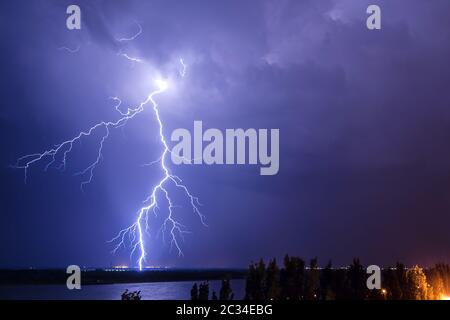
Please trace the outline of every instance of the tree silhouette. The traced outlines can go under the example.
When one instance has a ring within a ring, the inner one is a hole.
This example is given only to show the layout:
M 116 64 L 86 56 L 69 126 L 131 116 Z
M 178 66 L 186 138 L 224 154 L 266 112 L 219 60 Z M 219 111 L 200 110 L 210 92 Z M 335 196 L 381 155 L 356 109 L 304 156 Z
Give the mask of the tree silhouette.
M 290 258 L 287 254 L 284 259 L 284 270 L 281 271 L 280 276 L 282 291 L 282 298 L 290 300 L 299 300 L 304 298 L 304 288 L 305 268 L 305 264 L 303 260 L 299 258 L 295 257 Z
M 348 270 L 348 279 L 350 287 L 350 296 L 347 298 L 352 299 L 361 300 L 365 298 L 367 293 L 366 280 L 366 275 L 365 271 L 358 258 L 355 258 L 350 266 Z
M 281 291 L 280 286 L 280 271 L 277 265 L 276 260 L 277 259 L 272 259 L 274 260 L 270 260 L 268 265 L 266 274 L 265 293 L 265 298 L 268 300 L 275 300 L 280 298 Z
M 264 281 L 265 283 L 265 265 L 262 258 L 257 265 L 252 263 L 249 267 L 249 272 L 246 281 L 246 290 L 245 299 L 250 300 L 264 300 L 265 298 Z
M 320 291 L 320 274 L 318 268 L 318 260 L 319 259 L 315 258 L 310 260 L 310 265 L 309 269 L 307 273 L 306 282 L 306 288 L 305 293 L 307 301 L 308 300 L 317 300 L 319 299 Z
M 418 266 L 408 269 L 402 263 L 397 263 L 395 267 L 381 269 L 382 289 L 368 290 L 366 283 L 368 276 L 364 267 L 358 258 L 353 259 L 352 264 L 346 268 L 332 268 L 331 260 L 322 271 L 319 267 L 317 257 L 310 260 L 309 268 L 305 269 L 305 263 L 301 258 L 285 255 L 283 268 L 278 267 L 275 259 L 269 261 L 267 267 L 262 259 L 257 263 L 250 264 L 246 280 L 245 299 L 252 300 L 350 300 L 421 300 L 440 299 L 444 296 L 450 295 L 450 266 L 446 264 L 437 264 L 433 267 L 424 270 Z M 222 282 L 220 300 L 230 297 L 229 280 Z
M 208 300 L 209 298 L 209 284 L 206 280 L 206 282 L 201 283 L 199 289 L 198 299 L 202 301 Z
M 198 288 L 197 283 L 194 283 L 194 284 L 191 290 L 191 300 L 195 301 L 199 299 L 198 294 Z
M 230 284 L 230 280 L 228 279 L 224 279 L 223 281 L 222 279 L 221 290 L 220 288 L 219 299 L 222 300 L 232 300 L 234 297 Z
M 332 289 L 333 273 L 331 260 L 330 260 L 324 269 L 320 278 L 320 299 L 323 300 L 331 300 L 335 299 L 335 295 Z
M 399 271 L 393 268 L 388 268 L 384 273 L 383 279 L 382 286 L 386 292 L 385 297 L 382 297 L 389 300 L 401 300 L 403 296 L 402 288 L 398 277 Z

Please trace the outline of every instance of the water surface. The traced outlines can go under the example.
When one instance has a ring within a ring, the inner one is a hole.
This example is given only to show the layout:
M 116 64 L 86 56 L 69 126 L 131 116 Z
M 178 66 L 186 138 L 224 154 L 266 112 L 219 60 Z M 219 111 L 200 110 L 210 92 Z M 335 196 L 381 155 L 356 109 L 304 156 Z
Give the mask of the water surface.
M 130 291 L 136 291 L 140 290 L 143 300 L 190 300 L 190 291 L 195 281 L 184 281 L 182 282 L 164 282 L 142 283 L 91 285 L 82 286 L 82 290 L 68 290 L 65 285 L 0 285 L 0 299 L 5 300 L 5 299 L 14 300 L 20 299 L 43 300 L 120 300 L 122 293 L 127 289 Z M 231 280 L 231 286 L 234 293 L 235 299 L 242 299 L 245 292 L 245 280 Z M 209 281 L 210 295 L 211 296 L 213 289 L 219 297 L 221 282 L 220 280 Z M 201 283 L 197 280 L 197 284 Z

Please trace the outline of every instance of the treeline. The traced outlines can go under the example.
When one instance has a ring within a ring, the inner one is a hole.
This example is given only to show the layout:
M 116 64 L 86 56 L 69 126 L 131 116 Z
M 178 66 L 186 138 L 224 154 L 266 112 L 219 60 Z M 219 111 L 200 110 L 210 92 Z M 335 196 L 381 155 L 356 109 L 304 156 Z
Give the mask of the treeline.
M 367 285 L 368 273 L 358 259 L 354 259 L 350 267 L 334 269 L 330 261 L 323 269 L 319 269 L 317 258 L 310 259 L 308 267 L 301 258 L 285 256 L 283 263 L 283 268 L 279 267 L 275 259 L 269 261 L 267 267 L 263 260 L 250 265 L 246 282 L 245 299 L 252 300 L 276 300 L 280 299 L 301 300 L 394 300 L 432 300 L 441 299 L 444 294 L 450 292 L 450 267 L 441 263 L 432 268 L 425 270 L 417 266 L 407 269 L 403 264 L 399 263 L 394 267 L 383 269 L 381 273 L 381 290 L 368 290 Z
M 319 268 L 317 258 L 311 259 L 307 265 L 302 258 L 286 256 L 281 267 L 277 263 L 275 259 L 270 260 L 267 264 L 261 259 L 258 263 L 252 263 L 249 268 L 246 280 L 245 300 L 439 300 L 450 294 L 450 267 L 446 264 L 438 264 L 431 268 L 425 269 L 415 266 L 411 268 L 407 268 L 399 262 L 393 267 L 381 269 L 381 288 L 370 290 L 367 286 L 367 280 L 370 275 L 357 258 L 353 260 L 352 264 L 345 268 L 333 268 L 331 261 L 323 268 Z M 208 282 L 202 282 L 200 286 L 194 285 L 191 291 L 191 300 L 206 300 L 210 298 L 209 286 Z M 212 291 L 211 300 L 230 300 L 234 298 L 229 280 L 223 280 L 219 295 Z
M 367 278 L 370 276 L 358 259 L 354 259 L 351 265 L 346 268 L 333 268 L 331 261 L 323 268 L 319 268 L 317 258 L 310 259 L 308 267 L 301 258 L 285 256 L 283 266 L 279 267 L 275 259 L 269 261 L 267 266 L 262 259 L 257 263 L 251 264 L 246 282 L 246 288 L 245 299 L 250 300 L 363 300 L 440 300 L 445 294 L 450 292 L 450 266 L 443 264 L 438 264 L 432 268 L 425 270 L 417 266 L 408 269 L 402 263 L 397 263 L 395 267 L 386 268 L 381 271 L 381 290 L 368 290 L 367 285 Z
M 202 283 L 198 286 L 196 282 L 191 289 L 191 300 L 197 301 L 196 300 L 204 301 L 210 299 L 209 292 L 209 282 L 207 281 Z M 211 300 L 234 300 L 234 294 L 231 288 L 230 281 L 229 279 L 224 279 L 221 284 L 221 288 L 219 292 L 219 297 L 215 291 L 212 291 Z

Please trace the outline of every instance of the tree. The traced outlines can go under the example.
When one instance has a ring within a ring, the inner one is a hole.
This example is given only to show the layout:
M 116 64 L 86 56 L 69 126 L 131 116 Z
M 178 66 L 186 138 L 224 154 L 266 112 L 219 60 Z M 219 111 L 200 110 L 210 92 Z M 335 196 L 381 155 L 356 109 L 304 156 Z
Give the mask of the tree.
M 427 300 L 440 300 L 445 291 L 444 288 L 444 281 L 441 274 L 438 269 L 437 270 L 435 266 L 434 268 L 430 269 L 427 276 L 428 280 L 428 285 Z
M 325 300 L 334 300 L 336 297 L 334 292 L 332 289 L 333 273 L 331 260 L 330 260 L 324 269 L 320 278 L 320 299 Z
M 385 272 L 383 276 L 383 287 L 386 291 L 385 296 L 384 298 L 388 300 L 398 300 L 402 299 L 402 289 L 398 276 L 399 273 L 397 269 L 392 268 L 388 268 Z
M 222 279 L 221 290 L 220 288 L 219 299 L 222 300 L 232 300 L 234 296 L 234 295 L 231 288 L 230 281 L 229 279 L 224 279 L 223 281 Z
M 206 282 L 201 283 L 199 288 L 199 292 L 198 299 L 204 301 L 208 300 L 209 298 L 209 284 L 206 280 Z
M 249 267 L 248 274 L 246 278 L 245 296 L 245 300 L 253 300 L 256 285 L 255 282 L 255 275 L 256 269 L 255 271 L 255 266 L 253 263 L 249 265 Z
M 193 300 L 194 301 L 199 299 L 198 294 L 198 288 L 197 283 L 194 283 L 194 284 L 191 290 L 191 300 Z
M 320 284 L 320 274 L 318 268 L 318 260 L 319 259 L 315 258 L 310 260 L 310 266 L 307 274 L 306 281 L 306 288 L 305 292 L 307 301 L 308 300 L 318 300 L 319 298 Z
M 399 285 L 400 291 L 400 295 L 399 299 L 404 300 L 408 299 L 408 282 L 407 278 L 406 269 L 404 265 L 398 262 L 397 261 L 396 268 L 396 277 Z
M 297 300 L 304 298 L 304 287 L 305 269 L 305 265 L 304 261 L 300 258 L 294 257 L 290 258 L 287 254 L 284 259 L 284 269 L 280 272 L 281 291 L 281 295 L 282 299 L 286 299 Z
M 350 299 L 362 300 L 366 298 L 367 293 L 366 280 L 366 275 L 365 271 L 358 258 L 355 258 L 350 266 L 348 270 L 348 277 L 350 288 Z
M 408 286 L 408 299 L 413 300 L 425 300 L 427 296 L 427 291 L 428 287 L 426 275 L 424 274 L 423 269 L 416 265 L 412 268 L 407 270 L 406 274 L 407 278 Z
M 277 259 L 274 259 L 269 261 L 269 263 L 267 267 L 265 283 L 265 295 L 266 299 L 271 300 L 275 300 L 280 298 L 280 292 L 281 294 L 280 285 L 280 271 L 277 265 L 276 260 Z
M 430 286 L 428 296 L 429 299 L 442 299 L 443 296 L 448 296 L 450 293 L 450 268 L 448 264 L 437 263 L 433 268 L 429 269 L 426 275 Z
M 265 278 L 265 265 L 262 258 L 257 265 L 252 263 L 249 267 L 249 272 L 246 281 L 246 292 L 245 299 L 252 300 L 265 300 L 265 292 L 264 288 Z

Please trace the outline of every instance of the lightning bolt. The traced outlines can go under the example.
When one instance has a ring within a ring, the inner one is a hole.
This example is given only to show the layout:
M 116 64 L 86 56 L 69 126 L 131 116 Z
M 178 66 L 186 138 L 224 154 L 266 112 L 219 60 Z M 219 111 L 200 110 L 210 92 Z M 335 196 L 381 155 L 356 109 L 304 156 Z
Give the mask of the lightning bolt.
M 143 61 L 142 59 L 130 56 L 126 53 L 119 52 L 118 55 L 125 58 L 126 59 L 132 62 L 137 63 L 142 63 Z
M 182 58 L 180 58 L 179 61 L 182 67 L 179 72 L 181 77 L 185 77 L 186 75 L 186 71 L 187 67 Z
M 79 45 L 74 48 L 73 49 L 65 46 L 59 47 L 58 50 L 64 50 L 70 53 L 75 53 L 79 51 L 80 50 L 80 46 Z
M 144 262 L 146 258 L 146 252 L 144 238 L 144 231 L 148 233 L 149 227 L 148 220 L 148 216 L 151 212 L 156 215 L 156 209 L 159 208 L 157 197 L 158 193 L 162 194 L 167 203 L 168 214 L 163 223 L 160 229 L 164 234 L 164 230 L 169 230 L 171 248 L 176 247 L 179 256 L 183 255 L 178 239 L 179 237 L 183 239 L 183 234 L 188 233 L 185 226 L 176 220 L 174 214 L 174 206 L 167 188 L 170 184 L 182 190 L 189 200 L 193 211 L 199 217 L 202 224 L 206 227 L 205 218 L 198 208 L 201 204 L 198 198 L 192 195 L 188 188 L 183 184 L 182 179 L 177 176 L 172 174 L 166 163 L 167 155 L 172 152 L 167 143 L 163 130 L 163 124 L 161 120 L 157 103 L 154 101 L 153 96 L 163 91 L 167 88 L 167 83 L 161 80 L 157 81 L 159 90 L 150 94 L 145 104 L 151 102 L 155 116 L 159 126 L 159 136 L 163 149 L 162 153 L 160 158 L 152 163 L 159 163 L 164 174 L 160 181 L 154 187 L 151 193 L 144 202 L 145 205 L 139 209 L 136 221 L 129 227 L 120 231 L 117 236 L 109 242 L 119 242 L 113 252 L 116 252 L 121 246 L 125 246 L 128 239 L 132 247 L 131 256 L 139 248 L 140 252 L 140 256 L 138 260 L 139 269 L 142 270 Z M 143 227 L 143 220 L 145 223 L 145 230 Z
M 130 37 L 116 38 L 116 41 L 121 42 L 132 41 L 136 39 L 140 34 L 141 36 L 142 31 L 143 31 L 142 27 L 139 23 L 135 21 L 136 26 L 137 24 L 138 29 L 137 33 L 133 35 Z
M 76 136 L 40 153 L 29 154 L 19 158 L 13 167 L 24 170 L 24 181 L 27 182 L 28 170 L 37 163 L 47 161 L 45 165 L 45 171 L 54 166 L 60 170 L 66 170 L 67 160 L 75 144 L 80 142 L 84 138 L 90 137 L 97 132 L 101 132 L 101 137 L 99 141 L 96 156 L 90 165 L 76 174 L 85 177 L 80 186 L 82 191 L 87 184 L 92 182 L 95 170 L 103 158 L 103 148 L 110 135 L 111 130 L 124 126 L 131 120 L 144 111 L 150 105 L 152 109 L 159 128 L 159 139 L 162 146 L 161 156 L 150 164 L 159 164 L 162 174 L 161 178 L 152 189 L 152 191 L 144 201 L 142 207 L 138 210 L 136 219 L 132 225 L 119 231 L 118 235 L 107 242 L 116 244 L 113 254 L 122 247 L 131 247 L 130 259 L 138 249 L 139 253 L 138 266 L 141 271 L 147 256 L 145 241 L 145 234 L 150 235 L 149 215 L 158 213 L 165 203 L 167 213 L 159 229 L 164 240 L 168 237 L 170 241 L 170 249 L 175 248 L 179 256 L 183 255 L 180 243 L 184 238 L 184 234 L 189 233 L 186 227 L 177 220 L 175 213 L 175 205 L 171 197 L 170 189 L 174 188 L 181 190 L 190 204 L 193 213 L 199 217 L 201 223 L 206 227 L 205 217 L 199 210 L 200 203 L 198 198 L 193 195 L 180 177 L 172 173 L 167 164 L 167 156 L 172 152 L 164 135 L 164 127 L 157 103 L 154 98 L 168 89 L 168 83 L 161 79 L 155 80 L 156 90 L 150 93 L 145 100 L 135 107 L 128 107 L 125 112 L 121 109 L 122 101 L 119 97 L 110 97 L 115 103 L 115 109 L 120 114 L 120 118 L 114 121 L 100 121 L 84 131 L 79 132 Z M 120 41 L 129 41 L 134 39 L 143 31 L 138 23 L 139 32 L 131 38 L 116 39 Z M 182 69 L 179 74 L 184 77 L 186 70 L 186 66 L 181 58 Z M 120 54 L 133 62 L 143 62 L 139 59 L 133 58 L 125 54 Z
M 137 22 L 135 21 L 136 26 L 137 24 L 138 30 L 134 35 L 133 35 L 129 37 L 116 38 L 116 41 L 121 43 L 123 42 L 127 42 L 135 40 L 135 39 L 141 35 L 143 30 L 141 25 Z M 121 51 L 119 51 L 118 55 L 134 63 L 142 63 L 143 61 L 142 59 L 134 57 L 131 56 L 126 53 L 124 53 Z

